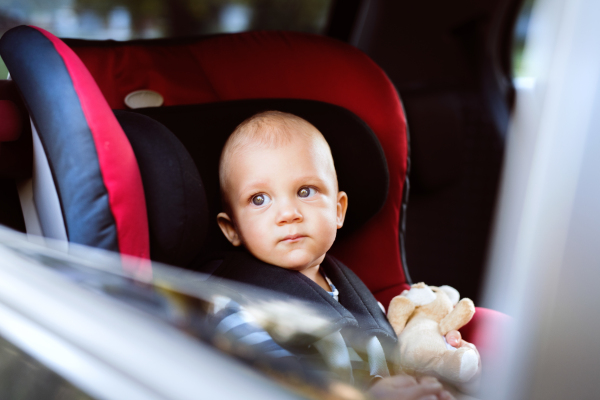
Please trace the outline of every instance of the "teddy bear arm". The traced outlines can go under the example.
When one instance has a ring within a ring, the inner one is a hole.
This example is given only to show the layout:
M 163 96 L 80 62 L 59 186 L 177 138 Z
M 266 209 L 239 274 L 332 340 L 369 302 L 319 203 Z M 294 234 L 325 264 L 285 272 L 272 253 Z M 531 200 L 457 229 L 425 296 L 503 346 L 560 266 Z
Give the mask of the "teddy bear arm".
M 439 358 L 433 367 L 434 371 L 446 380 L 451 381 L 456 384 L 459 384 L 467 382 L 473 378 L 478 372 L 479 356 L 475 350 L 468 348 L 461 348 L 454 351 L 445 351 L 443 355 Z
M 388 311 L 388 319 L 393 328 L 397 335 L 401 333 L 407 323 L 408 319 L 415 309 L 415 305 L 412 301 L 405 297 L 401 296 L 396 296 L 391 302 Z
M 474 303 L 469 298 L 464 298 L 455 306 L 453 310 L 442 319 L 440 323 L 440 330 L 442 335 L 446 335 L 450 330 L 458 330 L 470 321 L 474 314 L 475 310 Z

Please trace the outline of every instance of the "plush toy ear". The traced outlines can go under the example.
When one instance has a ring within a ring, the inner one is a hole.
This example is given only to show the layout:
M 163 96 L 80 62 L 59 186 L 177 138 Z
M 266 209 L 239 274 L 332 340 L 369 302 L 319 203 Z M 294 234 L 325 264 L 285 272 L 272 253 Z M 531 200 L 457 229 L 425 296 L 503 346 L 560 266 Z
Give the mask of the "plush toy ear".
M 387 316 L 389 321 L 397 335 L 401 333 L 405 326 L 411 314 L 414 312 L 416 305 L 404 295 L 399 295 L 392 299 L 388 308 L 388 314 Z
M 403 292 L 402 296 L 407 298 L 413 302 L 417 306 L 422 306 L 433 302 L 436 298 L 435 294 L 430 287 L 422 283 L 419 283 L 412 286 L 410 290 L 406 293 Z
M 438 288 L 439 289 L 446 293 L 452 304 L 452 305 L 456 305 L 458 302 L 460 298 L 459 293 L 457 290 L 452 287 L 447 285 L 443 285 Z

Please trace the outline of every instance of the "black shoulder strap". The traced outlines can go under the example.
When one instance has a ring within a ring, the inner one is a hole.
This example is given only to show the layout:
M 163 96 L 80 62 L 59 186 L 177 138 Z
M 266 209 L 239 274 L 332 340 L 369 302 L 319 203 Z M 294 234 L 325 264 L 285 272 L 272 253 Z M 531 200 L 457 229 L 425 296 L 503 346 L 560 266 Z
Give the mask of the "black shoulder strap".
M 339 291 L 339 302 L 348 310 L 349 310 L 359 323 L 359 328 L 360 332 L 369 336 L 375 335 L 387 341 L 396 342 L 396 336 L 394 331 L 377 301 L 363 282 L 351 270 L 338 260 L 330 256 L 326 256 L 325 262 L 321 266 L 327 275 L 332 281 Z
M 335 258 L 328 255 L 322 265 L 327 275 L 340 292 L 338 303 L 335 299 L 317 284 L 299 272 L 277 267 L 260 261 L 247 252 L 235 251 L 223 253 L 219 256 L 221 262 L 211 261 L 212 269 L 210 280 L 220 284 L 227 284 L 226 280 L 248 284 L 246 296 L 267 296 L 271 295 L 278 300 L 302 300 L 314 307 L 321 315 L 332 323 L 331 328 L 332 332 L 340 329 L 353 330 L 367 336 L 375 335 L 390 343 L 396 343 L 396 335 L 376 300 L 361 280 L 348 268 Z
M 278 300 L 301 300 L 306 302 L 317 310 L 321 316 L 332 322 L 331 331 L 359 326 L 354 316 L 314 282 L 299 272 L 293 271 L 267 264 L 255 258 L 247 252 L 231 251 L 233 252 L 222 253 L 222 261 L 217 267 L 214 259 L 211 263 L 214 269 L 209 280 L 220 284 L 227 285 L 227 280 L 248 284 L 245 296 L 257 295 L 265 298 L 271 297 Z

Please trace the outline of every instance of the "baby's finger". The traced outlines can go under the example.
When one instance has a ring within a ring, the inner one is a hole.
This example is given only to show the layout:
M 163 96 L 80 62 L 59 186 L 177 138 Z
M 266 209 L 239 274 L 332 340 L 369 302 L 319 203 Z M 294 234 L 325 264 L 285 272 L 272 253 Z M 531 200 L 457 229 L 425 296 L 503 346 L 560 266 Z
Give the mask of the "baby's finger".
M 452 396 L 449 392 L 445 391 L 440 395 L 439 396 L 433 395 L 428 395 L 419 399 L 420 400 L 456 400 L 454 396 Z
M 456 348 L 460 347 L 462 340 L 462 338 L 460 332 L 456 330 L 452 330 L 447 333 L 445 337 L 447 342 L 447 343 Z
M 417 385 L 417 381 L 415 377 L 409 375 L 405 375 L 401 374 L 402 375 L 396 375 L 392 377 L 386 378 L 386 379 L 392 387 L 398 388 L 402 388 L 404 387 Z
M 438 395 L 431 398 L 435 398 L 437 400 L 455 400 L 455 398 L 451 393 L 446 390 L 444 390 Z M 424 376 L 419 379 L 419 383 L 421 384 L 430 383 L 441 383 L 437 378 L 429 376 Z M 420 399 L 418 400 L 422 400 L 424 399 Z M 430 395 L 426 396 L 427 397 Z
M 398 398 L 409 400 L 420 400 L 429 396 L 434 396 L 430 398 L 437 400 L 437 396 L 443 392 L 443 388 L 440 382 L 428 382 L 412 386 L 403 388 Z
M 430 376 L 423 376 L 419 378 L 419 383 L 440 383 L 438 379 L 434 377 Z
M 449 392 L 445 390 L 438 396 L 439 400 L 455 400 L 455 397 Z

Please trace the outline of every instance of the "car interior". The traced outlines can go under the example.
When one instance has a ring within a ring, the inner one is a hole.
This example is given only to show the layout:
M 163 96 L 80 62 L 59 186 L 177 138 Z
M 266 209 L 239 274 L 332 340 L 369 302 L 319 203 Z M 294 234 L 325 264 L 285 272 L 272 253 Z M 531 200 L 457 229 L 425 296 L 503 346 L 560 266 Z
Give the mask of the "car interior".
M 0 224 L 27 234 L 32 242 L 44 237 L 60 240 L 52 245 L 68 249 L 82 244 L 142 258 L 122 264 L 143 280 L 149 270 L 145 258 L 194 270 L 207 254 L 228 247 L 213 218 L 220 206 L 216 164 L 222 144 L 236 124 L 256 111 L 274 108 L 302 113 L 325 132 L 336 129 L 328 116 L 345 115 L 353 122 L 328 138 L 341 144 L 342 151 L 333 157 L 356 174 L 365 173 L 372 179 L 369 191 L 350 194 L 350 217 L 332 252 L 355 271 L 384 305 L 413 282 L 450 285 L 480 306 L 473 321 L 461 330 L 464 338 L 477 344 L 491 379 L 484 398 L 594 398 L 598 390 L 596 338 L 598 302 L 594 300 L 598 253 L 597 127 L 598 79 L 597 35 L 600 6 L 596 0 L 535 1 L 530 25 L 531 0 L 405 2 L 392 0 L 227 1 L 223 0 L 107 1 L 93 10 L 94 0 L 52 1 L 34 13 L 33 1 L 9 0 L 0 5 L 0 72 L 10 72 L 9 80 L 0 80 Z M 530 79 L 520 80 L 515 72 L 525 64 L 515 47 L 523 47 L 527 35 Z M 347 155 L 342 146 L 347 139 L 364 141 L 365 153 Z M 501 363 L 485 363 L 492 355 Z M 207 15 L 218 21 L 204 23 Z
M 1 223 L 24 232 L 97 247 L 190 268 L 208 252 L 228 247 L 213 218 L 220 206 L 216 167 L 221 147 L 228 134 L 243 118 L 266 108 L 284 109 L 292 101 L 322 102 L 343 108 L 371 128 L 380 143 L 387 167 L 386 183 L 373 179 L 373 193 L 387 194 L 383 203 L 370 206 L 363 193 L 350 194 L 354 209 L 332 252 L 355 271 L 384 305 L 413 282 L 450 285 L 477 302 L 497 189 L 509 112 L 514 96 L 510 66 L 510 39 L 521 1 L 512 1 L 440 6 L 434 16 L 425 5 L 378 1 L 332 2 L 326 36 L 282 31 L 265 31 L 128 41 L 61 40 L 41 28 L 22 26 L 5 33 L 0 43 L 0 53 L 12 77 L 0 86 L 0 111 L 3 115 L 1 171 L 3 180 Z M 359 155 L 334 155 L 337 163 L 373 163 Z M 473 323 L 488 314 L 494 311 L 481 309 Z M 153 144 L 140 135 L 152 130 Z M 481 344 L 467 328 L 465 338 Z M 126 104 L 137 94 L 138 104 Z M 102 145 L 109 142 L 117 151 Z
M 522 0 L 476 3 L 465 1 L 450 5 L 438 1 L 436 6 L 378 0 L 332 1 L 322 35 L 349 43 L 367 55 L 381 67 L 401 97 L 410 133 L 410 190 L 403 191 L 408 201 L 393 200 L 407 207 L 403 217 L 404 246 L 402 266 L 410 266 L 411 280 L 455 286 L 463 295 L 478 301 L 510 109 L 514 95 L 511 66 L 511 40 Z M 156 80 L 152 85 L 167 85 L 156 77 L 130 76 L 126 84 L 121 80 L 110 87 L 109 81 L 115 77 L 113 69 L 103 69 L 103 54 L 112 53 L 117 57 L 126 53 L 108 50 L 104 45 L 131 49 L 123 43 L 81 42 L 67 41 L 87 65 L 112 108 L 124 108 L 124 95 L 147 86 L 149 79 Z M 17 155 L 14 144 L 5 142 L 2 160 L 4 181 L 2 222 L 21 231 L 25 229 L 19 211 L 20 206 L 15 195 L 14 178 L 19 173 L 27 175 L 27 152 Z M 131 70 L 147 62 L 181 72 L 179 62 L 156 54 L 152 59 L 137 58 L 133 53 L 127 57 Z M 184 37 L 196 33 L 189 24 L 180 21 L 172 31 L 172 45 L 201 39 Z M 171 99 L 165 105 L 200 103 L 225 100 L 229 97 L 183 98 L 180 92 L 179 100 Z M 246 98 L 272 97 L 274 93 L 245 93 Z M 188 86 L 184 80 L 192 71 L 176 83 L 178 88 Z M 182 19 L 182 10 L 169 10 Z M 143 45 L 135 40 L 130 45 Z M 3 92 L 17 90 L 7 87 Z M 389 288 L 399 282 L 389 282 Z M 19 161 L 23 166 L 12 166 Z

